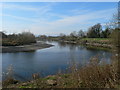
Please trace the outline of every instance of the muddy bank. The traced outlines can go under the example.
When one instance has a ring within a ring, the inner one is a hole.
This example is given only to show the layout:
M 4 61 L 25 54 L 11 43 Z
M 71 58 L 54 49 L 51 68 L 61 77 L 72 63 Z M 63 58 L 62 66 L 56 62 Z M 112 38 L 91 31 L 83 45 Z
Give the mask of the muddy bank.
M 0 49 L 2 49 L 2 53 L 6 53 L 15 52 L 25 52 L 34 51 L 39 49 L 48 48 L 54 45 L 47 44 L 42 42 L 38 42 L 33 44 L 28 45 L 14 46 L 1 46 Z M 1 51 L 0 50 L 0 52 L 1 52 Z

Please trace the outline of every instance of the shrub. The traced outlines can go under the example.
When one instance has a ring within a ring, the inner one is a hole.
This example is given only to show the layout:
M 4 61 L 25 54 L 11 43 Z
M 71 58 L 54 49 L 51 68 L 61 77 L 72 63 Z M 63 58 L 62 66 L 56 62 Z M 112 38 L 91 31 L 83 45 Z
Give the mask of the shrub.
M 76 86 L 74 87 L 90 88 L 116 88 L 117 84 L 118 86 L 119 80 L 118 75 L 119 77 L 118 70 L 118 61 L 116 60 L 112 60 L 112 63 L 110 64 L 103 63 L 99 63 L 99 59 L 96 57 L 95 57 L 91 59 L 89 63 L 90 64 L 88 64 L 85 66 L 79 69 L 74 68 L 76 67 L 75 64 L 72 66 L 71 67 L 71 71 L 69 80 L 70 78 L 72 83 L 73 81 L 73 84 Z
M 35 37 L 32 33 L 28 32 L 22 32 L 24 33 L 16 34 L 8 35 L 7 38 L 3 38 L 2 43 L 3 46 L 14 46 L 28 44 L 35 43 L 36 41 Z

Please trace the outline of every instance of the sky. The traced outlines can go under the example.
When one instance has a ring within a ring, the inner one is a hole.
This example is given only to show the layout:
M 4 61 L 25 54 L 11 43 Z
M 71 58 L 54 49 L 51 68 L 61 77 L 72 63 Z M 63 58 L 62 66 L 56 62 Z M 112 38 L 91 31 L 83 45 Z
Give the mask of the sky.
M 70 33 L 73 31 L 78 31 L 82 29 L 82 30 L 87 31 L 89 27 L 94 25 L 98 23 L 100 23 L 104 26 L 106 23 L 110 21 L 113 16 L 113 14 L 117 12 L 117 2 L 3 2 L 5 3 L 0 3 L 0 8 L 2 8 L 2 12 L 0 14 L 2 17 L 0 20 L 2 19 L 2 23 L 0 23 L 0 30 L 4 31 L 9 34 L 14 33 L 19 33 L 25 31 L 29 31 L 35 34 L 36 35 L 44 35 L 42 34 L 49 35 L 58 35 L 61 33 L 69 34 Z

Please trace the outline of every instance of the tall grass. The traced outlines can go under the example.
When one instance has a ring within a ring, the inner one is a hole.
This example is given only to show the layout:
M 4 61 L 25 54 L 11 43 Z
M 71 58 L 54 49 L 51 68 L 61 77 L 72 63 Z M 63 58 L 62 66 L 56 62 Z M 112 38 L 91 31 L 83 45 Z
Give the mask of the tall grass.
M 66 75 L 66 78 L 63 78 L 59 79 L 59 82 L 62 82 L 58 84 L 61 86 L 59 87 L 76 88 L 80 88 L 78 87 L 83 88 L 117 88 L 118 86 L 118 84 L 120 80 L 118 78 L 118 69 L 117 64 L 118 66 L 118 61 L 116 60 L 112 61 L 112 63 L 110 64 L 105 63 L 103 62 L 104 63 L 99 63 L 99 62 L 98 58 L 95 57 L 91 59 L 89 63 L 90 64 L 88 64 L 85 66 L 78 69 L 79 68 L 75 68 L 77 67 L 76 64 L 74 64 L 70 67 L 71 73 L 68 74 L 64 74 L 64 76 Z
M 13 66 L 11 64 L 8 68 L 6 73 L 4 74 L 5 78 L 3 81 L 2 85 L 5 86 L 7 86 L 11 84 L 16 84 L 18 81 L 14 79 L 13 74 L 14 76 Z

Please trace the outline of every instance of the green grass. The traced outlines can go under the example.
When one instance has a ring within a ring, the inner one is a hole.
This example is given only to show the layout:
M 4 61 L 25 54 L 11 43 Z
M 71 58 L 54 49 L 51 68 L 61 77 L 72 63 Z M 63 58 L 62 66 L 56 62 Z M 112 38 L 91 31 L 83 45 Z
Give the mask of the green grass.
M 89 40 L 110 40 L 110 38 L 84 38 L 82 39 Z
M 71 75 L 67 74 L 62 74 L 61 77 L 63 78 L 67 78 Z
M 57 78 L 53 76 L 51 76 L 49 77 L 43 78 L 43 80 L 55 80 Z
M 93 46 L 95 47 L 91 46 L 86 46 L 87 49 L 96 50 L 100 50 L 107 51 L 111 52 L 113 50 L 109 48 L 100 47 L 97 47 Z
M 26 88 L 28 87 L 22 86 L 18 87 L 21 88 Z
M 86 42 L 87 40 L 87 43 L 91 43 L 92 44 L 96 43 L 103 44 L 109 44 L 107 45 L 112 44 L 111 42 L 111 38 L 83 38 L 78 41 L 80 42 Z

